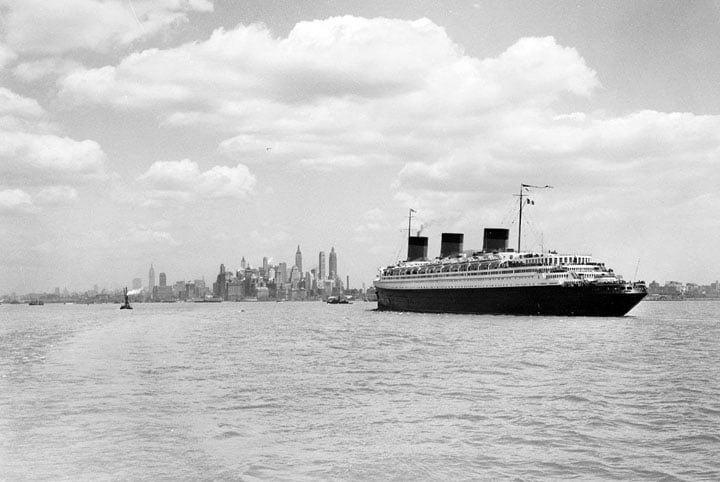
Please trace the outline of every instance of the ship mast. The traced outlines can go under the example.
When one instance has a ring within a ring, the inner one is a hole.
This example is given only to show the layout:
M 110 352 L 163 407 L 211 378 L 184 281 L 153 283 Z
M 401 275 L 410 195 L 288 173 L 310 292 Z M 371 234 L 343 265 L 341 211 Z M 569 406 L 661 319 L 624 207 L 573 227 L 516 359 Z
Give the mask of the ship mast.
M 521 184 L 519 196 L 519 203 L 520 201 L 519 210 L 518 237 L 517 252 L 520 252 L 521 248 L 522 215 L 524 203 L 523 200 L 524 196 L 529 203 L 530 201 L 524 194 L 524 190 L 529 190 L 529 188 L 543 189 L 552 188 L 553 186 L 548 185 L 542 186 L 538 186 L 525 184 Z
M 412 214 L 416 212 L 414 209 L 410 208 L 409 210 L 408 229 L 408 238 L 412 237 L 411 236 L 411 228 Z
M 409 209 L 408 228 L 408 260 L 410 257 L 410 246 L 409 242 L 411 235 L 411 228 L 412 214 L 417 212 L 413 209 L 411 208 Z

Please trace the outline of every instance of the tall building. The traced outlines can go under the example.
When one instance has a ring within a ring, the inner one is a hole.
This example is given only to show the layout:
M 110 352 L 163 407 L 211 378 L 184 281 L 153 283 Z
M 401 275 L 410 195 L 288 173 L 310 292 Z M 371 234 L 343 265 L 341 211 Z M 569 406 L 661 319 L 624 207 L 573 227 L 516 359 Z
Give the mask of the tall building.
M 159 275 L 159 286 L 163 288 L 165 288 L 167 285 L 167 278 L 165 273 L 163 272 L 162 271 Z
M 302 278 L 302 275 L 297 266 L 293 266 L 290 271 L 289 281 L 290 281 L 291 286 L 293 289 L 297 289 Z
M 287 265 L 285 262 L 281 262 L 278 266 L 276 273 L 277 282 L 278 284 L 282 284 L 287 283 L 288 279 L 287 272 Z
M 333 246 L 329 255 L 329 279 L 335 280 L 338 274 L 337 269 L 337 256 L 334 250 Z
M 200 280 L 194 280 L 194 284 L 196 293 L 196 296 L 203 297 L 204 297 L 206 289 L 204 277 Z
M 320 251 L 319 254 L 319 258 L 318 279 L 323 282 L 326 278 L 326 266 L 325 255 L 324 251 Z
M 301 274 L 303 272 L 302 265 L 302 254 L 298 244 L 297 250 L 295 256 L 295 265 L 298 269 Z
M 247 266 L 247 263 L 243 255 L 241 262 L 241 270 L 245 270 Z
M 155 272 L 152 263 L 149 272 L 148 288 L 151 298 L 153 293 L 155 285 Z
M 216 281 L 213 285 L 213 294 L 217 297 L 224 299 L 226 299 L 227 295 L 227 286 L 232 278 L 232 271 L 226 271 L 224 264 L 220 264 L 220 271 L 217 276 Z

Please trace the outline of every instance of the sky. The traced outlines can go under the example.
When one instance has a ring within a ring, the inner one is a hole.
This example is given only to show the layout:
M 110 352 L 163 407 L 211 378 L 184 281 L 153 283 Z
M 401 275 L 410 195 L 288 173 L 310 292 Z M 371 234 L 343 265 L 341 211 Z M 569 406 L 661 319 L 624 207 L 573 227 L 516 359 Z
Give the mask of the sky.
M 720 61 L 720 1 L 479 1 L 67 0 L 0 0 L 0 293 L 121 287 L 147 275 L 151 264 L 169 280 L 214 279 L 221 264 L 237 270 L 243 257 L 254 267 L 265 257 L 291 265 L 299 245 L 305 270 L 318 266 L 318 252 L 336 248 L 339 275 L 353 287 L 370 286 L 378 268 L 405 258 L 409 208 L 415 209 L 411 233 L 430 237 L 429 255 L 439 255 L 441 232 L 464 232 L 466 249 L 481 249 L 483 227 L 509 227 L 511 247 L 517 244 L 518 196 L 521 183 L 553 188 L 528 190 L 533 203 L 523 210 L 522 249 L 592 254 L 629 279 L 710 283 L 720 278 L 720 265 L 714 255 L 720 239 Z

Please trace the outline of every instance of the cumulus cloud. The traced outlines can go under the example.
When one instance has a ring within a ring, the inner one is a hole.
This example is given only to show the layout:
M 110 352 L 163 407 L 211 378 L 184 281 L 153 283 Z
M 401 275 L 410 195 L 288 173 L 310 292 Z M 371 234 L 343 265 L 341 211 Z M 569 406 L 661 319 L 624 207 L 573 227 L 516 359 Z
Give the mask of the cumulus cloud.
M 4 87 L 0 87 L 0 116 L 38 117 L 46 116 L 46 112 L 35 99 L 28 98 L 15 93 Z
M 10 131 L 2 133 L 0 140 L 0 172 L 9 178 L 20 177 L 27 182 L 41 182 L 60 178 L 80 180 L 103 179 L 107 176 L 104 171 L 105 154 L 97 143 L 91 140 L 77 141 L 73 139 L 50 134 L 36 134 L 23 132 Z
M 8 189 L 0 191 L 0 213 L 27 212 L 33 210 L 34 208 L 31 196 L 21 189 Z
M 23 189 L 7 189 L 0 191 L 0 212 L 11 213 L 27 213 L 39 211 L 39 206 L 46 205 L 50 206 L 65 205 L 72 203 L 78 198 L 78 193 L 76 189 L 68 186 L 49 186 L 38 191 L 33 195 L 31 195 Z
M 76 181 L 105 179 L 106 175 L 104 169 L 105 155 L 98 143 L 91 140 L 79 141 L 56 134 L 47 119 L 49 115 L 41 105 L 34 99 L 19 95 L 6 88 L 0 87 L 0 173 L 6 181 L 21 181 L 25 184 L 38 184 L 55 183 L 59 180 Z
M 76 70 L 60 80 L 60 95 L 66 102 L 102 104 L 125 108 L 150 109 L 161 113 L 162 123 L 180 125 L 207 125 L 234 134 L 220 145 L 220 152 L 260 161 L 298 162 L 312 167 L 347 166 L 400 162 L 409 159 L 426 162 L 459 146 L 469 151 L 468 138 L 476 138 L 502 115 L 513 117 L 509 112 L 547 107 L 563 94 L 587 97 L 599 84 L 597 77 L 574 48 L 560 46 L 552 37 L 522 39 L 498 57 L 482 60 L 470 57 L 446 35 L 445 30 L 426 19 L 411 21 L 379 18 L 369 19 L 348 16 L 298 23 L 286 38 L 274 38 L 263 25 L 240 25 L 231 30 L 218 29 L 205 42 L 194 42 L 170 49 L 153 49 L 129 55 L 116 66 Z M 272 157 L 265 155 L 266 147 L 273 147 Z
M 367 19 L 347 16 L 298 23 L 285 38 L 274 37 L 263 25 L 239 25 L 232 30 L 218 29 L 206 40 L 167 49 L 150 49 L 127 56 L 119 64 L 93 69 L 77 69 L 59 81 L 61 99 L 74 104 L 93 103 L 125 108 L 152 109 L 164 124 L 189 127 L 203 125 L 228 134 L 218 150 L 229 157 L 241 156 L 247 162 L 297 163 L 314 168 L 353 167 L 371 165 L 394 166 L 397 176 L 392 187 L 408 196 L 430 199 L 434 193 L 450 202 L 457 193 L 473 192 L 492 178 L 491 192 L 530 178 L 585 188 L 589 185 L 629 186 L 685 164 L 713 179 L 710 163 L 720 147 L 718 117 L 647 110 L 617 115 L 564 109 L 566 98 L 589 99 L 601 85 L 599 77 L 575 48 L 561 45 L 552 37 L 521 38 L 497 56 L 481 59 L 469 56 L 430 20 Z M 179 181 L 168 175 L 164 183 Z
M 15 77 L 25 82 L 34 82 L 51 77 L 55 77 L 66 74 L 81 67 L 80 63 L 70 60 L 56 57 L 54 58 L 45 58 L 40 60 L 25 62 L 19 64 L 13 68 L 13 73 Z
M 504 95 L 514 100 L 525 98 L 535 101 L 546 99 L 551 100 L 560 93 L 567 92 L 581 96 L 588 96 L 599 84 L 596 73 L 587 66 L 584 60 L 574 48 L 558 46 L 553 36 L 542 38 L 522 38 L 498 57 L 484 60 L 481 64 L 481 69 L 487 78 L 492 79 L 492 89 L 503 90 Z
M 60 2 L 49 2 L 41 0 L 0 0 L 0 7 L 4 7 L 5 42 L 16 51 L 47 54 L 58 54 L 76 49 L 86 49 L 96 51 L 107 51 L 118 45 L 123 46 L 152 36 L 179 22 L 187 22 L 187 13 L 194 11 L 206 12 L 213 10 L 212 2 L 208 0 L 135 0 L 131 1 L 111 0 L 64 0 Z
M 273 115 L 288 115 L 287 108 L 296 104 L 316 106 L 317 101 L 338 100 L 344 102 L 336 106 L 360 108 L 363 101 L 399 98 L 405 101 L 404 107 L 418 109 L 409 114 L 431 113 L 433 109 L 446 108 L 470 110 L 486 109 L 503 102 L 526 100 L 547 102 L 563 92 L 586 96 L 599 84 L 595 72 L 588 68 L 575 49 L 559 46 L 552 37 L 522 39 L 497 58 L 481 60 L 466 56 L 458 45 L 453 43 L 444 30 L 427 19 L 412 21 L 384 19 L 367 19 L 347 16 L 297 24 L 286 38 L 273 38 L 267 29 L 259 25 L 239 26 L 229 31 L 218 28 L 206 42 L 194 42 L 170 49 L 152 49 L 129 55 L 119 65 L 73 71 L 61 81 L 61 96 L 79 102 L 89 102 L 145 108 L 172 104 L 168 117 L 186 122 L 207 119 L 212 114 L 242 118 L 251 114 L 255 118 L 268 108 Z M 392 101 L 384 108 L 398 107 Z M 337 113 L 329 120 L 338 120 Z
M 311 102 L 317 98 L 354 97 L 382 97 L 420 87 L 429 70 L 441 67 L 457 55 L 457 49 L 442 29 L 427 20 L 409 21 L 378 19 L 371 20 L 352 17 L 339 17 L 322 21 L 300 22 L 285 39 L 274 39 L 265 27 L 259 25 L 239 26 L 229 31 L 218 28 L 206 42 L 194 42 L 168 50 L 153 49 L 130 55 L 116 67 L 80 70 L 67 76 L 62 82 L 63 94 L 81 101 L 91 101 L 122 105 L 144 106 L 147 100 L 154 105 L 165 103 L 200 102 L 214 105 L 223 98 L 222 106 L 260 98 L 284 103 Z
M 256 183 L 256 178 L 245 165 L 239 163 L 236 167 L 216 166 L 206 171 L 201 171 L 197 163 L 188 159 L 177 161 L 157 161 L 144 173 L 138 179 L 148 190 L 150 196 L 153 200 L 182 199 L 191 199 L 195 197 L 216 198 L 228 197 L 233 198 L 242 198 L 246 196 L 253 190 Z

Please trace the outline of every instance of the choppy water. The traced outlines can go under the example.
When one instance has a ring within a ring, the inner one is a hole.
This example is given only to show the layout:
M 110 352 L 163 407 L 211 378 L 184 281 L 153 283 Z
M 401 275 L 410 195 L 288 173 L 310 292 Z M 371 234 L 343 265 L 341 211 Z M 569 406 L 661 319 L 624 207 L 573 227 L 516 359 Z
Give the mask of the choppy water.
M 643 302 L 625 318 L 559 318 L 404 314 L 372 311 L 374 304 L 332 305 L 309 303 L 137 304 L 133 311 L 120 311 L 117 305 L 0 306 L 0 480 L 168 480 L 345 479 L 546 480 L 550 479 L 665 480 L 719 480 L 720 472 L 720 302 Z

